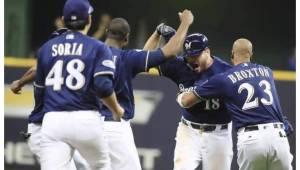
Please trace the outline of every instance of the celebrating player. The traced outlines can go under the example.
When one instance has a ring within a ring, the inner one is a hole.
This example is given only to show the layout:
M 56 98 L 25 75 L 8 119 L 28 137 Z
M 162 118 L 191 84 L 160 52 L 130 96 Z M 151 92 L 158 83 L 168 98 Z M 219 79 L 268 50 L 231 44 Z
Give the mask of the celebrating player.
M 238 162 L 240 170 L 292 170 L 291 164 L 293 157 L 290 153 L 290 149 L 285 130 L 289 134 L 289 124 L 283 116 L 275 86 L 272 70 L 268 67 L 250 62 L 252 55 L 252 45 L 249 40 L 242 38 L 235 41 L 232 48 L 232 61 L 235 66 L 231 69 L 223 73 L 219 74 L 204 82 L 201 81 L 196 83 L 196 87 L 193 91 L 181 93 L 177 99 L 180 106 L 184 108 L 188 108 L 201 101 L 213 97 L 218 97 L 224 100 L 226 107 L 231 115 L 238 133 L 238 140 L 237 144 L 238 154 Z
M 105 117 L 105 130 L 108 140 L 112 165 L 112 170 L 141 170 L 141 167 L 133 136 L 129 120 L 134 117 L 134 100 L 132 84 L 132 80 L 139 72 L 147 72 L 149 68 L 156 66 L 163 63 L 167 59 L 177 55 L 180 51 L 185 37 L 189 27 L 193 21 L 193 14 L 188 10 L 184 10 L 180 15 L 181 24 L 173 38 L 163 47 L 155 51 L 127 50 L 122 50 L 122 48 L 128 44 L 130 29 L 129 25 L 125 19 L 119 18 L 113 19 L 109 25 L 107 34 L 107 38 L 105 42 L 107 45 L 111 46 L 111 48 L 116 66 L 115 81 L 115 89 L 117 98 L 121 105 L 125 109 L 125 113 L 121 122 L 116 122 L 112 121 L 111 113 L 108 108 L 104 107 L 100 111 Z
M 115 122 L 112 118 L 111 111 L 105 106 L 101 109 L 101 113 L 105 116 L 105 131 L 109 141 L 110 155 L 112 163 L 112 169 L 116 170 L 120 169 L 129 170 L 141 169 L 140 163 L 134 142 L 132 131 L 129 122 L 129 120 L 133 118 L 134 114 L 134 102 L 132 84 L 132 80 L 138 73 L 147 71 L 151 67 L 156 66 L 162 63 L 167 59 L 174 56 L 180 52 L 182 45 L 188 29 L 193 21 L 193 16 L 191 12 L 186 10 L 179 14 L 180 16 L 181 23 L 177 31 L 172 40 L 162 48 L 152 52 L 137 50 L 122 50 L 122 48 L 128 44 L 129 40 L 130 27 L 126 20 L 121 18 L 117 18 L 111 21 L 108 29 L 106 42 L 105 43 L 110 46 L 114 57 L 113 59 L 116 65 L 115 82 L 115 89 L 118 100 L 125 109 L 125 113 L 122 122 Z M 22 87 L 24 83 L 20 84 L 16 80 L 11 89 L 17 93 Z M 27 79 L 25 74 L 20 80 Z M 28 76 L 35 76 L 34 73 Z
M 225 108 L 222 100 L 218 98 L 212 98 L 201 102 L 194 106 L 188 109 L 182 107 L 182 119 L 178 126 L 176 137 L 176 144 L 174 156 L 174 170 L 195 170 L 202 162 L 202 169 L 205 170 L 213 169 L 218 170 L 230 170 L 233 153 L 232 148 L 231 121 L 230 117 Z M 208 40 L 206 36 L 199 33 L 195 33 L 186 37 L 183 48 L 184 48 L 184 56 L 179 56 L 159 66 L 159 74 L 168 78 L 178 85 L 180 92 L 191 91 L 194 89 L 194 84 L 196 80 L 205 80 L 212 76 L 225 71 L 232 67 L 219 58 L 211 55 L 210 50 L 208 47 Z M 163 37 L 167 39 L 174 34 L 170 33 L 176 30 L 165 25 L 160 25 L 158 28 Z M 158 44 L 154 35 L 147 42 L 144 48 L 146 49 L 153 48 Z
M 42 170 L 53 169 L 70 169 L 70 161 L 75 148 L 79 151 L 89 164 L 92 170 L 110 169 L 110 162 L 108 152 L 108 148 L 103 131 L 103 123 L 98 112 L 99 104 L 98 96 L 105 105 L 112 111 L 114 119 L 119 120 L 122 116 L 124 111 L 117 101 L 113 89 L 112 79 L 114 75 L 115 66 L 112 60 L 112 56 L 111 52 L 107 46 L 101 42 L 91 38 L 86 35 L 91 25 L 91 16 L 92 8 L 88 1 L 76 0 L 69 0 L 64 4 L 63 16 L 66 27 L 70 30 L 46 42 L 39 50 L 37 54 L 38 59 L 35 83 L 34 84 L 39 98 L 43 103 L 43 110 L 45 113 L 43 120 L 41 132 L 41 157 L 40 161 Z
M 28 117 L 28 122 L 27 133 L 22 134 L 25 139 L 26 140 L 30 150 L 34 155 L 37 159 L 39 163 L 40 161 L 40 152 L 41 130 L 42 122 L 44 115 L 43 107 L 43 103 L 40 99 L 39 101 L 38 95 L 36 90 L 34 90 L 34 94 L 35 98 L 34 103 L 35 105 L 33 110 L 29 116 Z M 32 66 L 20 79 L 13 81 L 10 87 L 11 91 L 16 94 L 21 94 L 21 89 L 22 91 L 23 86 L 34 81 L 36 73 L 36 66 Z M 88 170 L 88 164 L 82 157 L 78 152 L 79 151 L 75 150 L 73 157 L 75 165 L 73 163 L 73 159 L 72 162 L 72 166 L 76 166 L 76 170 Z M 61 29 L 56 30 L 51 34 L 50 39 L 54 38 L 68 31 L 69 30 L 65 28 L 61 28 Z

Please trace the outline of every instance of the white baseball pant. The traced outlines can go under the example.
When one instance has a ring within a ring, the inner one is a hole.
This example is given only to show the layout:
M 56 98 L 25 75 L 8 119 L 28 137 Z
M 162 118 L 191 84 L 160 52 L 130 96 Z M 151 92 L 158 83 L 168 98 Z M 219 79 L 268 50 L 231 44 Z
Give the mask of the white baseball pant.
M 141 170 L 141 167 L 139 158 L 137 150 L 135 144 L 131 126 L 129 121 L 122 120 L 121 122 L 108 121 L 104 121 L 104 128 L 105 134 L 107 137 L 109 148 L 109 153 L 111 161 L 111 169 L 114 170 Z
M 290 152 L 290 148 L 285 132 L 282 128 L 283 125 L 279 126 L 280 123 L 265 123 L 267 124 L 261 124 L 257 125 L 258 130 L 247 131 L 245 128 L 240 128 L 238 131 L 238 140 L 237 144 L 238 154 L 237 153 L 238 158 L 237 162 L 240 170 L 292 170 L 291 164 L 293 157 Z M 273 125 L 277 124 L 276 129 Z
M 107 138 L 109 149 L 109 155 L 111 162 L 111 170 L 141 170 L 142 168 L 141 167 L 139 158 L 138 153 L 136 148 L 132 131 L 131 126 L 129 121 L 122 120 L 121 122 L 109 121 L 104 121 L 104 131 L 105 135 Z M 89 168 L 87 164 L 85 164 L 85 160 L 78 154 L 75 158 L 75 153 L 74 155 L 74 159 L 77 169 L 78 170 L 89 170 Z
M 60 112 L 50 112 L 45 114 L 43 121 L 41 132 L 41 141 L 40 145 L 41 149 L 41 157 L 40 161 L 42 170 L 72 170 L 71 164 L 72 156 L 76 148 L 83 157 L 89 164 L 92 170 L 110 170 L 110 161 L 108 153 L 108 147 L 106 139 L 104 134 L 103 127 L 103 121 L 101 120 L 99 112 L 95 111 L 64 111 Z
M 32 135 L 28 138 L 27 143 L 28 145 L 30 150 L 34 155 L 37 159 L 39 163 L 40 161 L 40 150 L 41 132 L 41 124 L 31 123 L 28 124 L 28 130 L 26 131 Z M 71 163 L 73 167 L 72 169 L 83 170 L 90 170 L 88 163 L 86 161 L 80 154 L 76 149 L 73 156 L 74 164 L 72 161 Z
M 230 170 L 233 155 L 232 146 L 232 123 L 229 123 L 227 129 L 221 129 L 221 125 L 216 125 L 216 130 L 208 132 L 204 132 L 198 129 L 195 129 L 180 122 L 178 128 L 177 128 L 175 152 L 174 153 L 174 170 L 195 170 L 202 162 L 202 170 Z

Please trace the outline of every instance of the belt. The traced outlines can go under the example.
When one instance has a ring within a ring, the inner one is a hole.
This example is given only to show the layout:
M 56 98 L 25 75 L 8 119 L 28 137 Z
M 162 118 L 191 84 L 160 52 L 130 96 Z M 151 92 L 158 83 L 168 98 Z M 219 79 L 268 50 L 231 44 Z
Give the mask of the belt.
M 268 126 L 269 128 L 269 126 L 262 124 L 260 125 L 256 125 L 248 126 L 244 127 L 244 132 L 251 131 L 255 131 L 260 129 L 261 128 L 266 129 Z M 281 123 L 273 123 L 273 125 L 271 125 L 275 128 L 282 129 L 284 129 L 283 124 Z
M 188 121 L 184 119 L 181 119 L 181 122 L 187 126 L 192 127 L 192 128 L 200 130 L 204 132 L 209 132 L 213 131 L 217 129 L 217 126 L 221 126 L 220 130 L 223 130 L 228 129 L 228 124 L 218 125 L 207 125 L 199 124 Z
M 120 121 L 114 120 L 113 117 L 105 117 L 104 120 L 105 121 L 117 122 L 121 122 Z

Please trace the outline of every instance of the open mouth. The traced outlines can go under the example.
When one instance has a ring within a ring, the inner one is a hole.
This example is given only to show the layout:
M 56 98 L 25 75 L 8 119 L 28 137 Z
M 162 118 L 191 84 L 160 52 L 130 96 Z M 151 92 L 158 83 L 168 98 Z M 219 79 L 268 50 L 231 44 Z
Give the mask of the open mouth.
M 192 63 L 190 64 L 193 69 L 197 68 L 199 65 L 195 63 Z

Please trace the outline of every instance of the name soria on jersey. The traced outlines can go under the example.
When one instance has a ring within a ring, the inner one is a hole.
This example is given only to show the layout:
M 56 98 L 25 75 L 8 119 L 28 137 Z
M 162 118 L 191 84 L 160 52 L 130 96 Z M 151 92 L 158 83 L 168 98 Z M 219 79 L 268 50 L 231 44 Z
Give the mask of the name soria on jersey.
M 58 44 L 53 44 L 52 47 L 52 55 L 53 57 L 60 56 L 66 56 L 71 55 L 76 56 L 80 56 L 82 55 L 83 45 L 82 43 L 78 44 L 79 43 L 60 43 Z
M 231 80 L 233 84 L 244 79 L 252 78 L 261 76 L 266 77 L 270 77 L 270 75 L 268 69 L 260 67 L 254 67 L 254 68 L 242 70 L 240 71 L 236 71 L 231 74 L 230 73 L 227 77 Z

